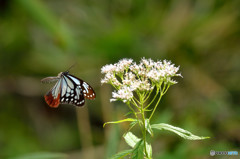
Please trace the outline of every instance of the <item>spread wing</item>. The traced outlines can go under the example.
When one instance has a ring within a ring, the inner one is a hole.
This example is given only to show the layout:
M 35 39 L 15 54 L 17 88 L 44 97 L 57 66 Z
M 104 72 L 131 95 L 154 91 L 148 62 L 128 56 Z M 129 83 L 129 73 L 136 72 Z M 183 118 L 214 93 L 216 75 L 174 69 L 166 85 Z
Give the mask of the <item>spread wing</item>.
M 80 86 L 83 92 L 85 98 L 88 99 L 92 100 L 96 98 L 96 95 L 92 87 L 86 82 L 74 76 L 69 74 L 68 77 L 72 79 L 74 82 L 78 84 L 78 86 Z
M 63 104 L 71 104 L 77 106 L 83 106 L 85 102 L 85 98 L 88 99 L 92 100 L 96 98 L 96 95 L 92 87 L 86 82 L 72 75 L 68 74 L 68 72 L 63 72 L 57 77 L 51 77 L 45 78 L 41 81 L 44 82 L 53 81 L 57 79 L 58 80 L 54 87 L 44 96 L 46 102 L 50 107 L 57 108 L 61 102 L 62 105 Z
M 83 106 L 85 102 L 84 95 L 83 96 L 83 91 L 80 85 L 80 82 L 73 80 L 67 75 L 63 75 L 62 78 L 62 86 L 61 93 L 60 102 L 63 103 L 71 104 L 77 106 Z

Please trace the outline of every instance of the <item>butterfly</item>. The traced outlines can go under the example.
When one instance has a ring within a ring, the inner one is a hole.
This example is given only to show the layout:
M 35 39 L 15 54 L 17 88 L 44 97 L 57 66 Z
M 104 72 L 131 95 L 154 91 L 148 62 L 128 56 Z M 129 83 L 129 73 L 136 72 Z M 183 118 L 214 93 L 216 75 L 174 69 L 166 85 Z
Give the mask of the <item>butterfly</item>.
M 57 77 L 48 77 L 41 80 L 44 83 L 57 81 L 55 85 L 44 97 L 47 104 L 51 107 L 56 108 L 61 104 L 71 104 L 75 106 L 83 106 L 85 103 L 85 99 L 89 99 L 92 100 L 96 98 L 96 95 L 92 87 L 86 82 L 68 73 L 70 72 L 68 71 L 64 72 L 60 72 Z

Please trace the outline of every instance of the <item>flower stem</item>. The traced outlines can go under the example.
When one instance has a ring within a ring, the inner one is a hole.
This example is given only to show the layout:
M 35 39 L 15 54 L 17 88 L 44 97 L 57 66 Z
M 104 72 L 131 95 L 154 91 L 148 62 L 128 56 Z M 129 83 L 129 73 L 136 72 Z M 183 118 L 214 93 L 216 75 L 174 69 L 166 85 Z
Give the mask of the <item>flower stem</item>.
M 140 112 L 138 105 L 134 99 L 132 99 L 131 102 Z
M 163 95 L 162 91 L 160 94 L 160 96 L 151 114 L 149 118 L 149 122 L 150 121 L 159 103 Z
M 142 127 L 142 131 L 144 144 L 144 148 L 146 157 L 148 158 L 147 148 L 146 135 L 146 130 L 147 132 L 146 127 L 145 117 L 144 110 L 144 97 L 142 96 L 140 96 L 141 109 L 142 121 L 143 126 Z
M 147 101 L 153 91 L 152 89 L 145 98 L 144 101 L 144 103 Z
M 164 95 L 165 94 L 170 86 L 169 83 L 167 87 L 164 91 L 163 94 Z
M 130 103 L 127 103 L 127 105 L 129 108 L 130 110 L 131 108 L 132 114 L 133 112 L 137 120 L 137 116 L 136 113 L 132 107 L 131 107 Z
M 150 103 L 144 108 L 146 110 L 153 102 L 157 96 L 159 92 L 159 88 L 158 90 L 157 88 L 156 93 L 154 97 Z
M 166 89 L 166 85 L 164 82 L 164 85 L 162 89 L 161 88 L 161 84 L 160 87 L 160 96 L 154 108 L 154 109 L 151 114 L 149 118 L 149 122 L 152 117 L 161 99 L 164 94 L 165 94 L 169 87 L 169 84 L 167 88 Z

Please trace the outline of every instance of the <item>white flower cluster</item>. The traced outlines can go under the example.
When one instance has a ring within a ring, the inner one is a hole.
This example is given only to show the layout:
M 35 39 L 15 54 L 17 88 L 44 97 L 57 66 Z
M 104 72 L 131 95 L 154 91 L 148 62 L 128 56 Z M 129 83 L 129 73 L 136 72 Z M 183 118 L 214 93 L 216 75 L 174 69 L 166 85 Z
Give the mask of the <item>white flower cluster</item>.
M 179 67 L 175 67 L 171 62 L 166 60 L 154 62 L 152 59 L 148 59 L 142 58 L 139 64 L 137 64 L 131 59 L 122 59 L 117 63 L 103 66 L 101 69 L 101 73 L 105 74 L 105 77 L 101 81 L 101 83 L 108 83 L 113 85 L 118 91 L 112 93 L 113 98 L 109 101 L 115 101 L 118 99 L 122 100 L 123 102 L 127 102 L 133 98 L 133 91 L 139 92 L 143 92 L 152 90 L 156 85 L 164 83 L 170 85 L 178 83 L 171 78 L 177 76 L 181 76 L 181 74 L 177 74 Z
M 130 87 L 124 86 L 122 88 L 117 91 L 119 92 L 112 92 L 112 94 L 113 98 L 109 100 L 112 102 L 112 101 L 116 101 L 117 99 L 121 99 L 124 101 L 122 102 L 127 102 L 129 100 L 133 97 L 133 93 Z

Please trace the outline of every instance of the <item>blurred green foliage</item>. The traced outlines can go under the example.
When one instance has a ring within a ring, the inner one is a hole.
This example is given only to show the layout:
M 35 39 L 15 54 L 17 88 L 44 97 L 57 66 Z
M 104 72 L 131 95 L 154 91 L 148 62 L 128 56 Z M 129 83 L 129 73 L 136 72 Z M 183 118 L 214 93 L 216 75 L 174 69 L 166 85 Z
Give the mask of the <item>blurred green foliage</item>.
M 153 150 L 154 158 L 208 158 L 210 150 L 222 151 L 239 150 L 240 144 L 240 116 L 240 87 L 239 82 L 240 60 L 240 9 L 239 11 L 240 1 L 209 0 L 149 0 L 71 0 L 67 1 L 59 0 L 0 0 L 0 102 L 0 158 L 22 157 L 49 151 L 50 156 L 57 152 L 67 154 L 68 158 L 78 158 L 85 155 L 94 154 L 91 158 L 105 158 L 126 147 L 120 136 L 129 126 L 124 124 L 121 128 L 110 127 L 102 128 L 102 124 L 108 120 L 118 119 L 123 117 L 126 112 L 125 106 L 120 103 L 108 103 L 112 90 L 100 84 L 100 67 L 106 64 L 115 62 L 122 58 L 133 58 L 136 62 L 143 57 L 155 59 L 168 59 L 181 66 L 180 69 L 184 78 L 177 79 L 179 83 L 169 90 L 158 109 L 157 114 L 152 118 L 159 122 L 164 122 L 183 128 L 201 136 L 210 136 L 211 139 L 200 141 L 186 141 L 171 133 L 161 132 L 154 135 L 158 138 L 153 143 Z M 47 76 L 54 76 L 76 63 L 75 67 L 70 70 L 73 74 L 91 83 L 97 94 L 97 99 L 93 101 L 87 101 L 88 106 L 80 109 L 79 111 L 87 109 L 88 119 L 79 117 L 73 106 L 62 105 L 57 109 L 51 109 L 44 102 L 43 95 L 52 86 L 40 84 L 40 79 Z M 82 123 L 86 123 L 91 127 L 85 131 Z M 88 138 L 88 142 L 83 141 Z

